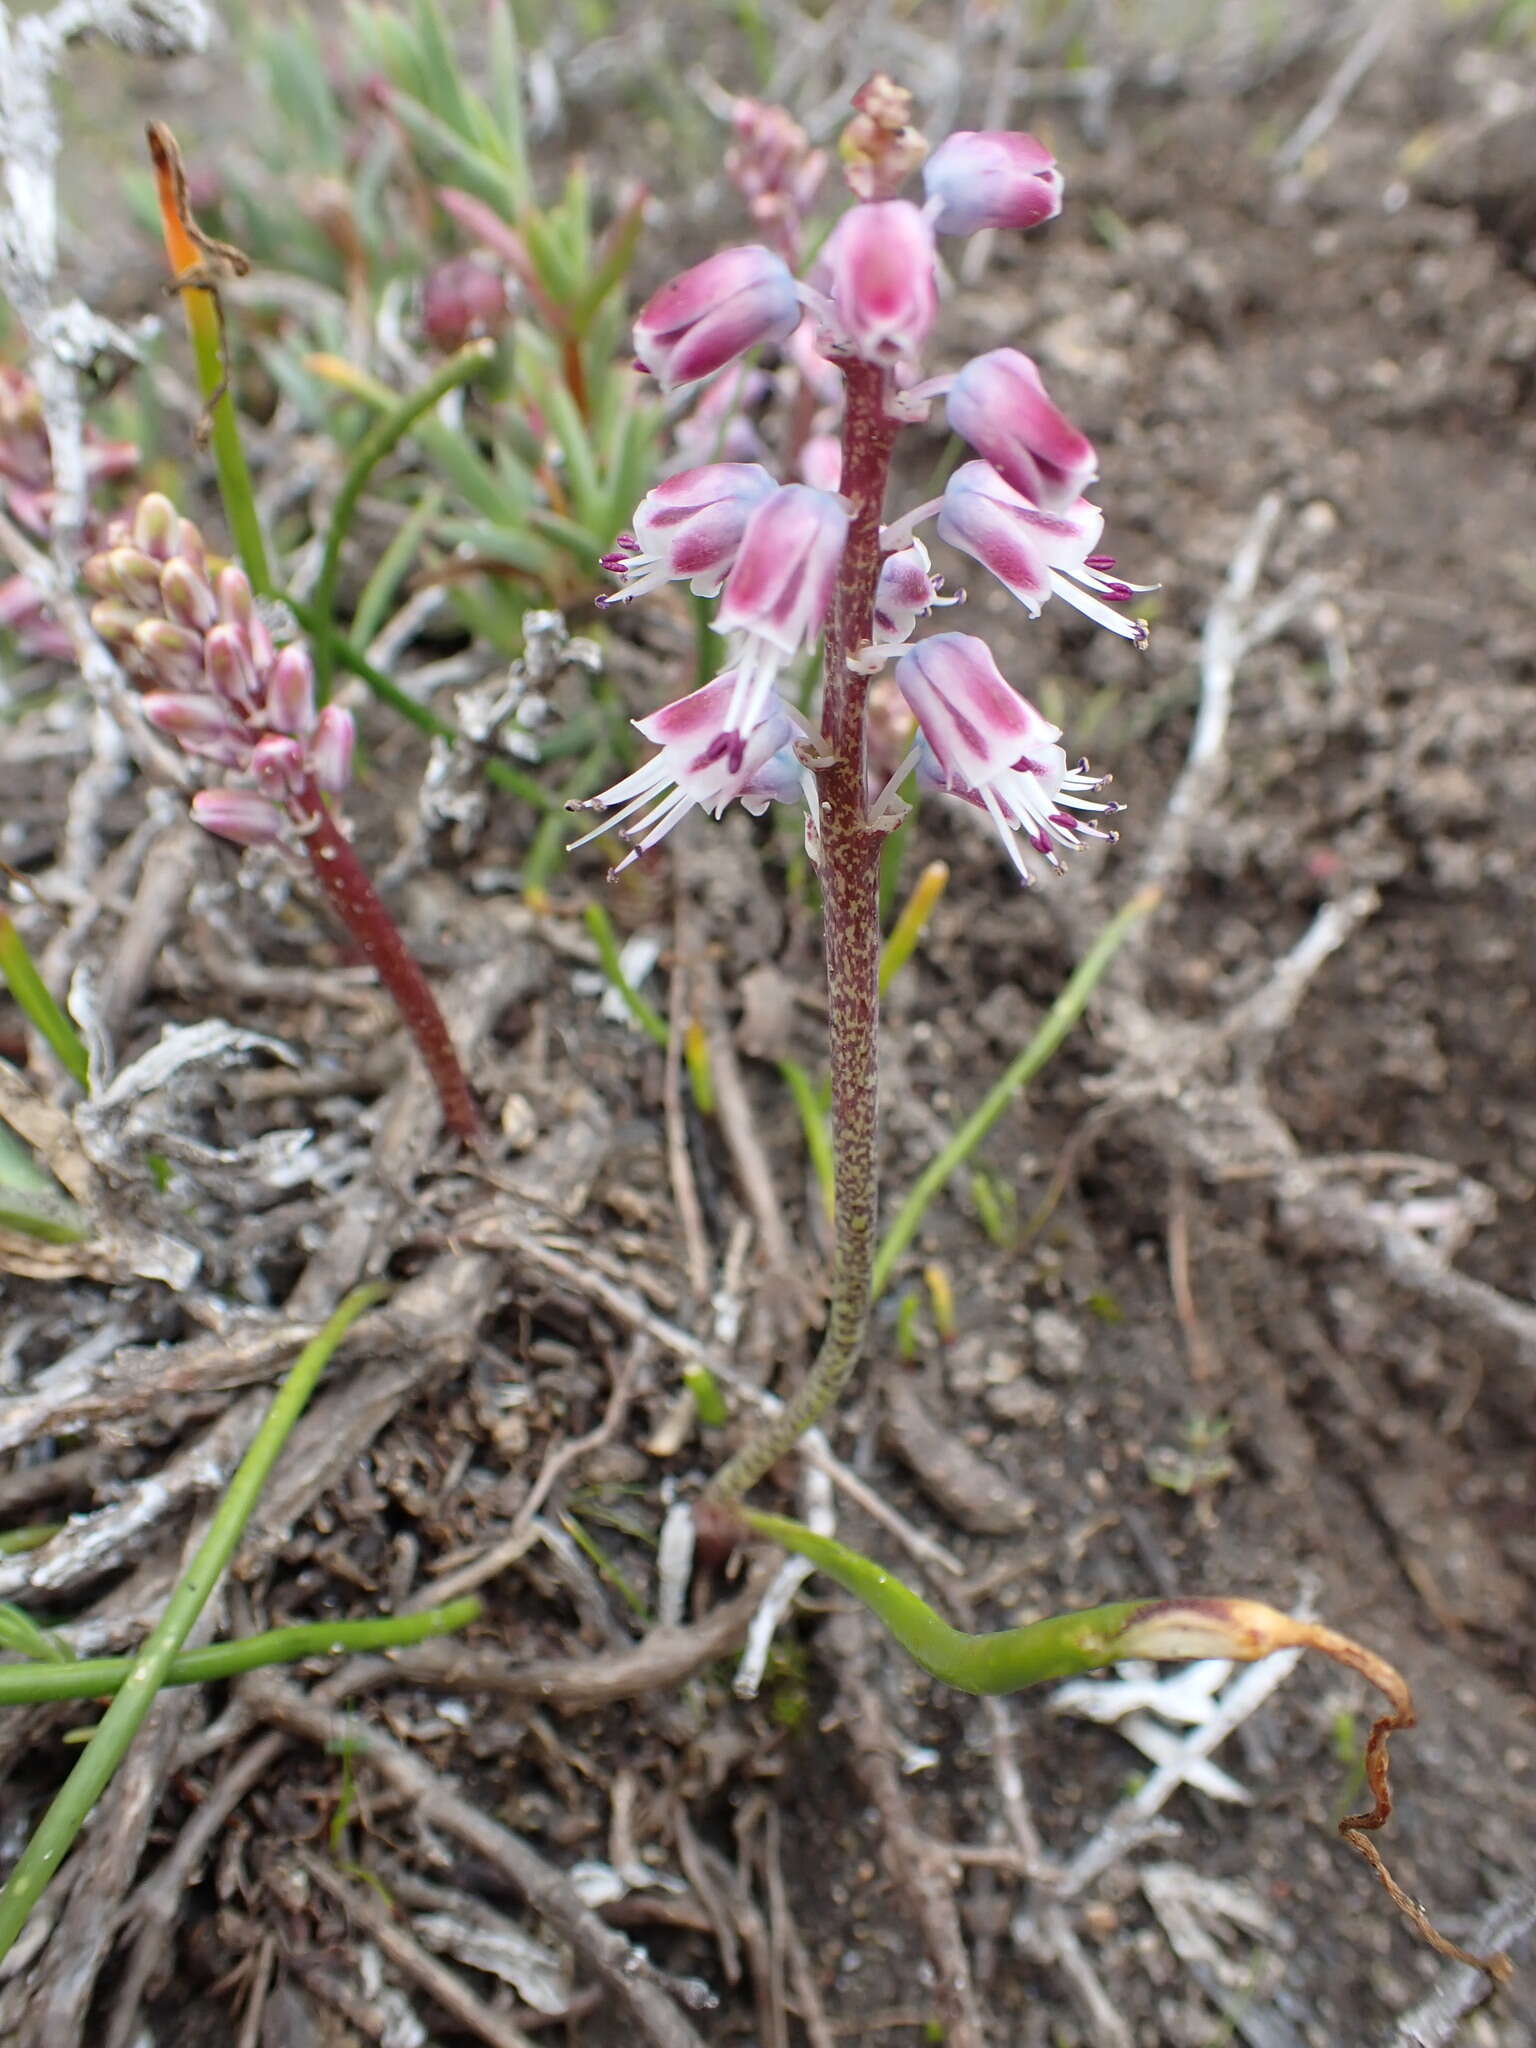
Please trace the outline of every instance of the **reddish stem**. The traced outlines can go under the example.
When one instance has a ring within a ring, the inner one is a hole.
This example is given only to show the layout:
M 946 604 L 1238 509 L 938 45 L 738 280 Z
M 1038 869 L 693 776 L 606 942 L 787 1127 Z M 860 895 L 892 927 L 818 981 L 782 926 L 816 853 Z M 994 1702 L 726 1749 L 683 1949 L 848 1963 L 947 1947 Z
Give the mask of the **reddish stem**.
M 846 405 L 843 434 L 842 492 L 854 507 L 826 637 L 822 747 L 829 760 L 818 769 L 820 857 L 828 986 L 834 1178 L 834 1248 L 831 1296 L 825 1337 L 813 1369 L 782 1410 L 725 1465 L 708 1490 L 715 1500 L 735 1501 L 833 1405 L 859 1363 L 868 1324 L 877 1216 L 877 1077 L 880 850 L 884 834 L 868 817 L 864 714 L 870 680 L 850 666 L 850 657 L 872 640 L 874 595 L 881 562 L 879 536 L 896 423 L 885 412 L 884 372 L 874 364 L 845 363 Z
M 482 1135 L 481 1119 L 442 1015 L 422 973 L 351 844 L 339 830 L 318 789 L 312 783 L 292 802 L 312 871 L 331 904 L 379 976 L 416 1043 L 433 1081 L 447 1128 L 468 1144 Z

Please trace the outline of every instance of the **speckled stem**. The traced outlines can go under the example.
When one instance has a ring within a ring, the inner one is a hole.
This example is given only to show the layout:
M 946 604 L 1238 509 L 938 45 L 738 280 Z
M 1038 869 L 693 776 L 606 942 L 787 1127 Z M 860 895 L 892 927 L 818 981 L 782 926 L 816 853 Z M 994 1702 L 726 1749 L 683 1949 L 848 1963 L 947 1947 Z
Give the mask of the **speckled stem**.
M 884 410 L 884 373 L 873 364 L 847 364 L 842 489 L 854 509 L 826 638 L 822 744 L 828 762 L 817 770 L 829 1020 L 834 1181 L 834 1256 L 828 1323 L 820 1352 L 806 1380 L 781 1410 L 728 1461 L 707 1491 L 721 1503 L 737 1500 L 833 1406 L 859 1363 L 868 1323 L 877 1215 L 877 1056 L 879 1001 L 879 859 L 883 832 L 868 819 L 864 709 L 870 680 L 850 667 L 848 658 L 872 639 L 874 594 L 880 566 L 879 535 L 896 424 Z
M 337 826 L 318 789 L 312 785 L 291 801 L 312 871 L 331 904 L 379 976 L 421 1052 L 438 1095 L 445 1124 L 459 1138 L 470 1144 L 482 1134 L 482 1122 L 441 1012 L 418 965 L 378 895 L 362 862 Z

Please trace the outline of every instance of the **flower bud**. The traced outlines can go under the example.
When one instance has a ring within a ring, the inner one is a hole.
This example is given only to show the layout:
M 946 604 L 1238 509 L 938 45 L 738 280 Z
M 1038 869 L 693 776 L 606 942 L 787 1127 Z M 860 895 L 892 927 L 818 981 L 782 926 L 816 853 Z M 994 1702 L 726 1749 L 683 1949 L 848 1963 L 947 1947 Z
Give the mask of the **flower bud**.
M 328 794 L 341 794 L 350 784 L 356 733 L 355 724 L 350 712 L 331 703 L 320 712 L 308 748 L 310 767 L 321 790 Z
M 241 569 L 230 564 L 220 572 L 215 585 L 220 620 L 243 629 L 257 670 L 263 673 L 273 659 L 273 649 L 270 635 L 259 614 L 249 581 Z
M 262 795 L 274 803 L 281 803 L 300 792 L 306 779 L 305 751 L 299 741 L 287 735 L 269 734 L 257 742 L 251 754 L 250 767 Z
M 185 558 L 176 556 L 165 563 L 160 573 L 160 597 L 167 617 L 197 633 L 205 633 L 217 620 L 218 610 L 212 589 Z
M 246 847 L 273 843 L 282 836 L 283 820 L 278 810 L 262 796 L 247 790 L 216 789 L 200 791 L 192 798 L 191 814 L 196 822 L 211 832 Z
M 795 278 L 782 259 L 760 244 L 727 249 L 675 277 L 652 297 L 634 323 L 634 341 L 638 362 L 668 391 L 701 379 L 758 346 L 784 340 L 798 323 L 800 311 Z
M 136 628 L 143 620 L 143 613 L 120 597 L 108 595 L 101 598 L 90 608 L 90 618 L 93 629 L 108 646 L 121 651 L 133 643 Z M 102 562 L 105 558 L 95 556 L 94 561 Z
M 178 742 L 184 750 L 228 767 L 244 767 L 251 756 L 251 742 L 218 701 L 205 694 L 196 695 L 177 692 L 150 692 L 141 699 L 141 707 L 149 723 Z
M 223 623 L 213 627 L 206 636 L 204 660 L 208 686 L 242 717 L 247 717 L 257 709 L 260 699 L 258 678 L 247 637 L 238 625 Z
M 924 165 L 923 176 L 933 226 L 942 234 L 968 234 L 984 228 L 1029 229 L 1057 215 L 1062 204 L 1062 178 L 1053 155 L 1035 137 L 1023 132 L 957 131 L 942 142 Z
M 505 277 L 486 262 L 470 254 L 442 261 L 429 271 L 422 285 L 421 329 L 428 342 L 444 352 L 452 352 L 475 338 L 498 335 L 506 324 L 510 310 Z
M 179 692 L 196 692 L 204 686 L 204 646 L 201 636 L 169 619 L 139 619 L 132 634 L 133 647 L 143 665 L 165 688 Z
M 944 578 L 932 575 L 930 558 L 922 541 L 915 538 L 905 546 L 884 556 L 876 588 L 873 611 L 874 643 L 878 646 L 895 646 L 909 640 L 918 618 L 927 614 L 936 604 L 945 606 L 958 602 L 963 592 L 947 598 L 940 595 Z
M 150 493 L 140 500 L 133 514 L 132 537 L 138 548 L 159 562 L 168 561 L 176 551 L 179 537 L 180 520 L 175 505 L 162 493 Z
M 304 737 L 313 729 L 315 719 L 313 662 L 304 643 L 294 643 L 283 649 L 276 657 L 266 677 L 265 692 L 265 715 L 268 728 L 279 733 Z
M 949 426 L 979 452 L 1010 485 L 1044 511 L 1059 511 L 1073 504 L 1098 474 L 1095 447 L 1051 404 L 1034 361 L 1015 349 L 998 348 L 971 360 L 955 378 L 946 399 Z
M 105 557 L 93 557 L 94 561 L 104 563 L 105 574 L 115 592 L 144 611 L 159 611 L 161 583 L 160 565 L 149 555 L 130 545 L 113 548 Z
M 843 215 L 824 244 L 814 272 L 814 283 L 830 297 L 842 339 L 858 356 L 883 365 L 917 360 L 938 312 L 936 262 L 932 228 L 920 210 L 909 201 L 894 199 L 856 205 Z

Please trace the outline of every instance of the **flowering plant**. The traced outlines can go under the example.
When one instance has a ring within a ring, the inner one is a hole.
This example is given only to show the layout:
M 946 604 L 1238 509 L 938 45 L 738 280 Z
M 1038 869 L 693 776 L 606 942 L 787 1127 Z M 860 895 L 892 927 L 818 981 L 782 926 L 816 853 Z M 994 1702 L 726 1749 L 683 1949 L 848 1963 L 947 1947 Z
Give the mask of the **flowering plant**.
M 926 376 L 923 358 L 940 302 L 939 236 L 1034 227 L 1059 212 L 1063 180 L 1049 151 L 1027 134 L 956 133 L 929 156 L 904 91 L 878 76 L 861 89 L 839 153 L 857 202 L 835 223 L 804 281 L 791 268 L 812 183 L 802 135 L 760 111 L 738 118 L 730 170 L 774 240 L 720 252 L 661 287 L 634 325 L 638 362 L 670 392 L 713 379 L 696 411 L 733 455 L 765 452 L 739 415 L 745 356 L 779 345 L 802 382 L 791 453 L 798 477 L 777 484 L 757 460 L 717 461 L 670 476 L 649 493 L 604 564 L 623 584 L 608 602 L 625 602 L 672 579 L 717 602 L 712 631 L 724 641 L 718 675 L 636 725 L 661 751 L 591 800 L 633 844 L 620 869 L 657 844 L 693 810 L 804 802 L 807 845 L 822 880 L 830 1052 L 834 1238 L 829 1313 L 819 1354 L 800 1386 L 724 1463 L 693 1512 L 697 1529 L 728 1545 L 750 1532 L 777 1542 L 851 1591 L 927 1671 L 968 1692 L 998 1692 L 1130 1657 L 1259 1659 L 1286 1645 L 1311 1648 L 1364 1675 L 1389 1701 L 1367 1739 L 1366 1774 L 1374 1805 L 1339 1825 L 1413 1924 L 1441 1952 L 1501 1974 L 1502 1958 L 1476 1958 L 1445 1940 L 1388 1874 L 1371 1837 L 1389 1815 L 1385 1741 L 1415 1718 L 1405 1681 L 1384 1660 L 1327 1627 L 1232 1598 L 1133 1600 L 980 1636 L 952 1629 L 885 1568 L 802 1524 L 741 1505 L 745 1495 L 833 1405 L 857 1366 L 865 1341 L 876 1274 L 880 849 L 906 813 L 898 791 L 908 776 L 985 814 L 1024 883 L 1089 838 L 1114 840 L 1104 782 L 1062 748 L 1062 732 L 1007 681 L 983 638 L 954 629 L 913 637 L 944 596 L 917 529 L 935 519 L 940 538 L 979 561 L 1033 618 L 1053 596 L 1141 648 L 1147 627 L 1119 609 L 1138 592 L 1100 549 L 1103 513 L 1081 494 L 1097 477 L 1096 450 L 1051 402 L 1036 364 L 1012 347 L 993 348 L 950 376 Z M 898 439 L 945 400 L 950 430 L 975 449 L 936 497 L 889 518 L 886 497 Z M 909 750 L 885 773 L 873 766 L 871 681 L 886 664 L 913 726 Z M 819 729 L 780 690 L 787 668 L 824 643 Z M 923 201 L 900 196 L 925 159 Z
M 669 281 L 644 306 L 634 326 L 638 360 L 669 392 L 711 380 L 703 403 L 724 438 L 745 356 L 782 345 L 820 412 L 794 455 L 800 477 L 777 483 L 760 461 L 713 462 L 670 476 L 647 495 L 605 564 L 623 585 L 608 602 L 625 602 L 672 580 L 718 600 L 719 674 L 691 695 L 636 723 L 661 752 L 591 800 L 634 844 L 620 868 L 654 846 L 691 811 L 804 803 L 808 845 L 821 873 L 829 982 L 836 1239 L 828 1336 L 814 1371 L 779 1419 L 733 1458 L 711 1488 L 716 1500 L 735 1500 L 830 1406 L 856 1365 L 868 1321 L 874 1237 L 879 847 L 906 812 L 898 792 L 907 777 L 977 808 L 992 821 L 1022 881 L 1089 838 L 1112 839 L 1102 778 L 1068 759 L 1060 730 L 1010 685 L 980 637 L 951 630 L 913 641 L 920 619 L 964 595 L 945 596 L 917 529 L 932 519 L 941 537 L 978 560 L 1035 616 L 1054 595 L 1139 647 L 1146 627 L 1113 608 L 1135 593 L 1098 549 L 1103 515 L 1081 495 L 1098 471 L 1094 449 L 1050 401 L 1036 365 L 1013 348 L 994 349 L 951 376 L 925 376 L 923 359 L 940 303 L 939 236 L 1037 225 L 1060 210 L 1062 178 L 1048 150 L 1028 135 L 954 134 L 926 160 L 922 201 L 899 195 L 926 155 L 905 92 L 879 77 L 862 89 L 840 153 L 857 202 L 836 222 L 803 282 L 790 267 L 814 174 L 803 143 L 760 109 L 736 119 L 731 169 L 775 241 L 724 250 Z M 891 518 L 885 501 L 896 446 L 945 399 L 951 427 L 977 450 L 935 498 Z M 909 720 L 909 750 L 883 774 L 873 767 L 865 722 L 872 679 L 887 662 Z M 787 669 L 825 639 L 821 717 L 815 732 L 780 689 Z

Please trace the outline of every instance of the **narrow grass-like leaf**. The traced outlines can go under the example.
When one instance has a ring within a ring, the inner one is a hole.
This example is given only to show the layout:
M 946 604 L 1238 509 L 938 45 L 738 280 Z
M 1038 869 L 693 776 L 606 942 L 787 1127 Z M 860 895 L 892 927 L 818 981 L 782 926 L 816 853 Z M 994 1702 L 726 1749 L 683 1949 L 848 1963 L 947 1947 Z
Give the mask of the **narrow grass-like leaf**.
M 834 1185 L 834 1162 L 832 1138 L 826 1109 L 818 1089 L 804 1068 L 792 1060 L 783 1059 L 778 1063 L 780 1074 L 790 1091 L 800 1117 L 808 1153 L 820 1187 L 826 1212 L 829 1218 L 833 1215 Z
M 981 1142 L 1021 1089 L 1040 1072 L 1080 1017 L 1092 993 L 1115 954 L 1137 924 L 1157 906 L 1159 891 L 1151 889 L 1138 892 L 1107 924 L 1067 982 L 1036 1033 L 1014 1059 L 967 1121 L 920 1175 L 899 1208 L 877 1251 L 872 1278 L 872 1298 L 878 1299 L 888 1283 L 896 1263 L 919 1228 L 930 1203 Z
M 0 911 L 0 972 L 19 1008 L 51 1048 L 60 1063 L 83 1090 L 89 1087 L 89 1059 L 86 1045 L 74 1025 L 47 988 L 35 966 L 17 928 L 8 914 Z
M 367 580 L 357 602 L 351 623 L 351 637 L 366 649 L 382 627 L 401 584 L 409 570 L 427 532 L 442 510 L 443 492 L 434 485 L 422 494 L 391 538 Z
M 911 957 L 932 914 L 944 892 L 950 872 L 946 863 L 934 860 L 924 868 L 912 893 L 896 921 L 882 950 L 879 974 L 879 992 L 882 997 L 886 994 L 892 981 Z
M 247 577 L 258 596 L 272 593 L 272 581 L 253 488 L 240 435 L 238 417 L 226 377 L 223 321 L 214 289 L 186 285 L 180 291 L 203 403 L 208 408 L 211 444 L 225 515 Z M 207 273 L 207 259 L 193 236 L 173 137 L 161 123 L 150 123 L 149 136 L 164 242 L 173 281 Z
M 360 496 L 378 463 L 438 404 L 447 392 L 466 382 L 495 355 L 494 342 L 484 339 L 473 341 L 448 358 L 419 390 L 400 399 L 371 426 L 351 459 L 335 502 L 311 605 L 322 626 L 314 648 L 318 697 L 322 703 L 328 698 L 334 667 L 335 598 L 342 550 Z
M 8 1127 L 0 1123 L 0 1229 L 10 1229 L 45 1243 L 67 1244 L 83 1242 L 91 1232 L 86 1214 L 71 1200 Z
M 481 1613 L 481 1602 L 469 1597 L 440 1607 L 406 1615 L 341 1622 L 296 1624 L 182 1653 L 169 1662 L 161 1684 L 174 1685 L 220 1682 L 254 1669 L 311 1658 L 402 1648 L 460 1630 Z M 135 1662 L 128 1656 L 61 1661 L 56 1652 L 52 1662 L 22 1666 L 0 1664 L 0 1707 L 69 1699 L 95 1698 L 119 1692 Z
M 7 1955 L 31 1912 L 114 1775 L 165 1681 L 170 1667 L 232 1557 L 272 1467 L 330 1359 L 353 1322 L 387 1290 L 368 1285 L 351 1292 L 296 1359 L 215 1512 L 205 1538 L 173 1592 L 158 1623 L 130 1662 L 115 1699 L 21 1854 L 0 1896 L 0 1957 Z
M 598 950 L 603 973 L 637 1025 L 659 1046 L 665 1050 L 669 1037 L 667 1022 L 628 980 L 623 969 L 617 937 L 609 914 L 602 904 L 594 902 L 588 904 L 583 915 L 586 927 Z

